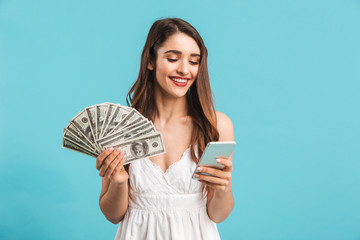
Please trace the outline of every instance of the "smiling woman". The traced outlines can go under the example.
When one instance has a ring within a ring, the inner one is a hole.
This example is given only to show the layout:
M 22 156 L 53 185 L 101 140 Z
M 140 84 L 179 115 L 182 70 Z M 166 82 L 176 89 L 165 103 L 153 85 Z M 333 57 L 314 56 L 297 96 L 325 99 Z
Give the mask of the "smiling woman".
M 120 223 L 115 239 L 220 239 L 216 224 L 226 219 L 232 210 L 234 203 L 231 187 L 232 157 L 219 159 L 219 163 L 225 166 L 222 170 L 203 166 L 197 170 L 197 180 L 192 179 L 192 175 L 207 143 L 211 141 L 234 141 L 233 124 L 228 117 L 214 109 L 207 67 L 207 50 L 199 33 L 186 21 L 176 18 L 157 20 L 150 29 L 141 57 L 141 64 L 138 78 L 128 94 L 128 104 L 135 108 L 146 117 L 151 120 L 156 128 L 162 135 L 166 150 L 165 154 L 132 162 L 124 168 L 125 157 L 121 149 L 106 149 L 97 158 L 97 166 L 102 177 L 102 188 L 99 201 L 101 210 L 107 219 L 114 223 Z M 144 152 L 143 146 L 139 144 L 133 151 L 140 155 Z
M 155 96 L 162 94 L 169 95 L 175 97 L 180 97 L 184 96 L 197 77 L 199 68 L 198 66 L 200 55 L 200 50 L 194 39 L 183 33 L 176 33 L 169 37 L 157 51 L 156 70 L 153 63 L 149 63 L 148 68 L 151 71 L 155 69 L 156 78 L 155 85 Z

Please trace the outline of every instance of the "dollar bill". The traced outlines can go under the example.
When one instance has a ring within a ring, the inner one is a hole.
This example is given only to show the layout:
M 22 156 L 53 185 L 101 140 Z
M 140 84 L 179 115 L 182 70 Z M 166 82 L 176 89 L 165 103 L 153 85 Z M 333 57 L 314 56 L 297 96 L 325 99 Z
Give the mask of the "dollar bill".
M 65 138 L 63 138 L 63 142 L 62 147 L 65 148 L 78 152 L 88 155 L 92 157 L 97 158 L 97 154 L 93 152 L 87 150 Z
M 85 111 L 89 120 L 89 123 L 93 138 L 94 139 L 96 139 L 96 127 L 95 110 L 95 106 L 93 106 L 85 108 Z
M 115 109 L 116 105 L 111 103 L 109 104 L 108 105 L 108 109 L 107 107 L 106 113 L 104 117 L 103 125 L 101 129 L 101 131 L 99 135 L 99 137 L 100 139 L 104 132 L 104 131 L 110 120 L 111 115 L 114 114 Z
M 146 119 L 142 119 L 138 118 L 141 120 L 136 119 L 135 121 L 128 125 L 124 125 L 123 127 L 118 129 L 118 130 L 111 133 L 112 134 L 107 134 L 107 135 L 97 140 L 97 142 L 103 142 L 105 138 L 106 139 L 110 139 L 114 137 L 116 135 L 122 134 L 124 131 L 128 131 L 132 129 L 140 126 L 148 122 L 150 122 Z
M 153 128 L 150 128 L 146 129 L 140 132 L 139 133 L 134 135 L 129 138 L 125 139 L 125 141 L 129 139 L 143 137 L 149 135 L 153 135 L 151 134 L 156 133 L 156 130 Z
M 135 122 L 139 122 L 144 119 L 145 119 L 137 110 L 133 109 L 125 116 L 125 118 L 113 128 L 113 130 L 108 133 L 110 135 L 115 132 L 120 130 L 120 129 L 125 127 L 126 126 L 132 126 L 130 125 L 137 123 Z
M 64 129 L 63 138 L 67 139 L 68 140 L 77 144 L 77 145 L 82 147 L 87 150 L 92 152 L 96 152 L 96 149 L 84 143 L 78 138 L 76 136 L 66 129 Z
M 130 140 L 124 143 L 114 145 L 113 147 L 115 148 L 120 147 L 125 154 L 126 160 L 124 164 L 125 165 L 135 160 L 147 157 L 155 156 L 161 154 L 165 153 L 165 148 L 163 143 L 162 138 L 160 133 L 155 133 L 155 134 L 148 136 L 143 137 Z
M 95 141 L 95 139 L 93 137 L 90 125 L 89 120 L 85 111 L 83 110 L 74 117 L 71 121 L 71 122 L 90 142 L 94 143 Z
M 118 129 L 119 130 L 120 130 L 126 127 L 126 128 L 129 127 L 135 127 L 143 124 L 148 121 L 148 120 L 143 117 L 140 117 L 138 118 L 124 126 Z
M 96 123 L 96 133 L 95 138 L 98 139 L 101 132 L 101 131 L 103 124 L 104 119 L 106 114 L 106 110 L 108 109 L 108 104 L 104 103 L 106 104 L 103 104 L 95 105 Z
M 148 129 L 153 129 L 154 131 L 152 132 L 155 132 L 152 122 L 148 121 L 143 124 L 139 126 L 136 127 L 132 127 L 132 126 L 124 128 L 120 130 L 114 134 L 99 140 L 98 139 L 98 144 L 102 150 L 107 147 L 113 145 L 119 144 L 125 141 L 134 137 L 135 136 L 139 136 L 140 133 Z
M 119 124 L 126 116 L 130 111 L 130 110 L 128 107 L 122 106 L 118 104 L 113 104 L 115 105 L 114 110 L 112 114 L 107 113 L 108 117 L 105 119 L 109 119 L 105 125 L 104 127 L 101 135 L 100 138 L 107 136 L 109 132 L 111 132 L 117 124 Z
M 93 147 L 91 148 L 95 148 L 95 144 L 88 140 L 84 134 L 76 128 L 74 124 L 71 121 L 66 127 L 65 129 L 72 133 L 74 135 L 84 143 L 87 145 Z

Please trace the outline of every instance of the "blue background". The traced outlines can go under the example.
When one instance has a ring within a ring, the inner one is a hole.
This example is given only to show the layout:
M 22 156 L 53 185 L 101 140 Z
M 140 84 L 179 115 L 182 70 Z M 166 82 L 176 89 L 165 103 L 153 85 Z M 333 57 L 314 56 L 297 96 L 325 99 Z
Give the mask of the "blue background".
M 126 94 L 137 77 L 141 53 L 149 28 L 156 19 L 166 17 L 179 17 L 191 23 L 201 34 L 209 51 L 209 71 L 217 110 L 226 113 L 233 121 L 237 146 L 234 155 L 233 188 L 235 207 L 229 218 L 217 226 L 223 239 L 270 240 L 275 239 L 340 240 L 360 239 L 360 112 L 360 4 L 359 0 L 327 1 L 244 0 L 223 2 L 211 0 L 193 1 L 60 1 L 42 0 L 32 1 L 0 0 L 0 103 L 1 108 L 0 133 L 0 239 L 113 239 L 117 227 L 105 219 L 98 206 L 101 183 L 93 158 L 61 148 L 63 129 L 75 114 L 87 106 L 107 101 L 124 104 Z

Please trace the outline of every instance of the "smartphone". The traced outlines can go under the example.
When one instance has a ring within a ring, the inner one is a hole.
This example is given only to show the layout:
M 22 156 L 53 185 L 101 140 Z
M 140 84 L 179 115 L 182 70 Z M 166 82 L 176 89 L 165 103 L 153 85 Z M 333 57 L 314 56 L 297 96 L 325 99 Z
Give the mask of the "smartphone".
M 208 167 L 212 167 L 220 169 L 222 169 L 224 166 L 216 162 L 216 158 L 222 157 L 229 158 L 232 153 L 235 147 L 236 143 L 233 141 L 228 141 L 224 142 L 209 142 L 206 147 L 194 172 L 192 176 L 193 179 L 197 179 L 193 176 L 197 171 L 197 167 L 201 166 Z M 211 174 L 204 173 L 200 173 L 205 175 L 209 175 Z

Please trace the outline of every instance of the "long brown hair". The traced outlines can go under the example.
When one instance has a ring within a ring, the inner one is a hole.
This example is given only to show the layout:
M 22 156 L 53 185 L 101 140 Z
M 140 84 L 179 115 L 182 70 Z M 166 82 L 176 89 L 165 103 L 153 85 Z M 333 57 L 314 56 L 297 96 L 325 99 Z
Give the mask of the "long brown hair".
M 200 60 L 198 74 L 197 78 L 186 94 L 188 107 L 188 113 L 191 117 L 193 122 L 193 133 L 191 139 L 190 153 L 192 158 L 195 163 L 200 162 L 197 156 L 201 156 L 208 142 L 213 141 L 218 141 L 219 135 L 217 128 L 217 123 L 216 116 L 210 84 L 207 63 L 207 59 L 208 53 L 204 43 L 200 35 L 194 27 L 184 20 L 177 18 L 168 18 L 155 21 L 150 29 L 141 57 L 141 61 L 139 73 L 137 80 L 128 93 L 126 101 L 128 105 L 136 109 L 142 114 L 150 120 L 154 120 L 157 113 L 153 91 L 154 89 L 155 73 L 147 68 L 150 62 L 155 66 L 158 48 L 173 34 L 181 32 L 193 38 L 196 42 L 200 49 Z

